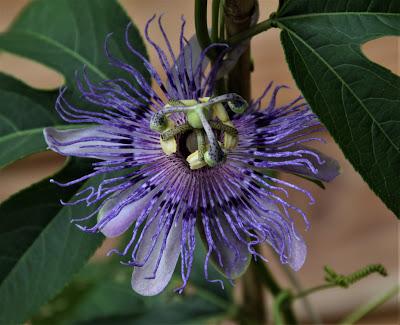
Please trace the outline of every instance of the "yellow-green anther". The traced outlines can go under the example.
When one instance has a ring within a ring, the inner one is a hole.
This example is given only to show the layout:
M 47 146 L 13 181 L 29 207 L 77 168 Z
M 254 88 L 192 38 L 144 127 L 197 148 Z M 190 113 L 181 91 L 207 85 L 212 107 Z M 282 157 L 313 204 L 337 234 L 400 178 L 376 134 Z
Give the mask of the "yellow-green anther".
M 189 164 L 190 169 L 195 170 L 195 169 L 199 169 L 203 167 L 207 166 L 207 165 L 203 158 L 200 157 L 200 153 L 198 149 L 197 151 L 194 152 L 187 157 L 186 160 Z
M 177 144 L 175 139 L 173 138 L 172 138 L 168 140 L 162 140 L 160 137 L 160 141 L 161 147 L 163 151 L 167 156 L 172 154 L 177 152 Z
M 212 117 L 213 119 L 217 118 L 222 122 L 230 121 L 229 120 L 229 116 L 225 108 L 222 103 L 217 103 L 212 106 Z
M 160 144 L 163 151 L 166 155 L 170 155 L 177 152 L 177 143 L 174 137 L 164 140 L 163 139 L 161 134 L 160 139 Z M 166 131 L 173 130 L 175 126 L 174 122 L 173 121 L 168 119 L 168 124 L 166 130 Z
M 238 135 L 237 131 L 234 127 L 233 123 L 230 121 L 228 121 L 223 123 L 225 127 L 233 128 L 236 132 L 224 132 L 224 149 L 229 150 L 235 148 L 238 142 Z

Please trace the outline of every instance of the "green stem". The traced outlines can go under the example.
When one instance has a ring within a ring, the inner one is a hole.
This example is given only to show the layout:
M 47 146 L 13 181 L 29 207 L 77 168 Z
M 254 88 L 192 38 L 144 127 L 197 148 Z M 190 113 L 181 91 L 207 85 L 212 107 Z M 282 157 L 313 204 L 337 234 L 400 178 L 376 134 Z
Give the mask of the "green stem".
M 219 28 L 220 0 L 213 0 L 212 3 L 212 19 L 211 36 L 211 40 L 213 43 L 218 42 L 218 34 Z
M 223 25 L 224 24 L 224 20 L 223 5 L 224 0 L 213 0 L 212 5 L 212 20 L 211 39 L 213 43 L 219 42 L 222 36 L 223 39 L 224 35 L 221 35 L 220 28 L 221 24 Z M 221 78 L 216 82 L 215 91 L 215 95 L 220 95 L 226 92 L 225 82 L 225 78 Z
M 259 279 L 257 273 L 255 269 L 255 264 L 253 260 L 242 278 L 243 288 L 242 296 L 243 294 L 243 315 L 246 315 L 241 320 L 240 324 L 263 324 L 266 322 L 265 303 L 264 295 L 262 286 L 259 285 Z
M 194 12 L 195 20 L 195 26 L 196 34 L 200 47 L 203 49 L 207 48 L 211 44 L 211 40 L 209 35 L 207 23 L 207 0 L 195 0 L 195 14 Z M 207 54 L 210 58 L 210 59 L 214 58 L 215 54 L 211 49 Z
M 224 3 L 225 23 L 227 36 L 228 39 L 244 32 L 250 28 L 251 18 L 256 6 L 256 0 L 225 0 Z M 247 47 L 239 58 L 234 68 L 229 72 L 228 79 L 228 89 L 231 91 L 241 95 L 245 100 L 250 101 L 251 99 L 251 80 L 250 76 L 251 72 L 250 47 L 250 41 Z
M 228 39 L 228 44 L 231 45 L 235 45 L 250 38 L 271 28 L 275 26 L 274 22 L 270 19 L 269 19 L 255 25 L 252 27 L 242 32 L 235 35 L 234 35 Z
M 258 262 L 254 262 L 254 263 L 256 267 L 257 275 L 261 282 L 265 284 L 265 285 L 274 297 L 276 297 L 282 290 L 278 283 L 274 279 L 272 274 L 269 270 L 262 262 L 263 261 L 256 261 Z
M 336 284 L 324 284 L 322 285 L 321 285 L 307 289 L 308 290 L 301 291 L 292 297 L 293 300 L 296 299 L 302 298 L 309 295 L 310 294 L 319 291 L 324 290 L 329 288 L 338 287 L 338 285 Z
M 297 324 L 295 316 L 291 307 L 290 301 L 285 301 L 285 299 L 290 297 L 290 292 L 282 289 L 279 285 L 274 278 L 272 274 L 262 261 L 257 261 L 259 262 L 254 262 L 256 269 L 258 279 L 265 284 L 265 285 L 274 297 L 274 307 L 279 310 L 279 315 L 277 314 L 275 309 L 274 315 L 278 315 L 279 318 L 281 318 L 281 311 L 283 315 L 284 324 Z M 286 295 L 283 294 L 286 293 Z
M 286 313 L 282 313 L 282 305 L 288 303 L 286 302 L 290 300 L 290 292 L 286 290 L 284 291 L 280 291 L 280 293 L 275 297 L 273 305 L 273 314 L 274 324 L 277 325 L 292 324 L 296 324 L 284 319 Z
M 392 288 L 388 291 L 384 293 L 370 301 L 366 304 L 361 306 L 344 319 L 341 323 L 341 325 L 346 325 L 353 324 L 361 319 L 366 315 L 392 298 L 398 294 L 400 290 L 400 286 L 396 284 L 396 286 Z
M 302 292 L 303 288 L 300 282 L 294 273 L 287 265 L 280 263 L 278 263 L 283 270 L 292 286 L 295 288 L 296 292 Z M 306 296 L 301 301 L 307 314 L 308 314 L 311 321 L 315 324 L 320 324 L 323 322 L 322 321 L 317 313 L 315 313 L 309 300 Z M 275 254 L 276 260 L 279 262 L 279 257 Z
M 223 8 L 224 6 L 224 0 L 221 0 L 220 2 L 219 15 L 220 13 L 219 22 L 219 41 L 224 41 L 225 37 L 225 17 Z

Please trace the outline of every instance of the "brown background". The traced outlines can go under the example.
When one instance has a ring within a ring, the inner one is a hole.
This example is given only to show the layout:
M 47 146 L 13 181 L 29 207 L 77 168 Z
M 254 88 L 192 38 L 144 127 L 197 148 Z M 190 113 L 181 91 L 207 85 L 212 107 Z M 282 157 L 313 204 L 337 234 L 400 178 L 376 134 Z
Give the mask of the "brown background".
M 344 273 L 351 272 L 369 263 L 383 263 L 388 269 L 390 275 L 386 278 L 373 276 L 355 285 L 349 290 L 334 289 L 312 295 L 311 300 L 318 311 L 326 321 L 334 322 L 362 303 L 399 282 L 398 223 L 394 216 L 375 195 L 347 161 L 334 141 L 326 133 L 327 145 L 318 146 L 325 152 L 339 160 L 343 170 L 342 174 L 324 191 L 308 183 L 299 182 L 312 192 L 318 203 L 308 207 L 304 196 L 292 192 L 292 200 L 307 211 L 312 224 L 311 230 L 305 234 L 309 248 L 308 258 L 304 266 L 297 274 L 304 287 L 320 284 L 323 276 L 322 267 L 330 264 L 337 270 Z M 255 71 L 252 77 L 254 97 L 258 95 L 269 81 L 288 84 L 292 89 L 281 94 L 280 101 L 284 102 L 296 95 L 298 91 L 285 63 L 283 52 L 279 44 L 279 32 L 274 29 L 253 38 L 252 51 L 255 64 Z M 0 171 L 0 202 L 15 192 L 57 170 L 63 162 L 62 158 L 51 152 L 33 156 L 18 162 Z M 187 35 L 190 36 L 194 30 L 192 18 L 193 2 L 186 0 L 122 0 L 121 3 L 142 31 L 147 19 L 154 13 L 165 13 L 165 24 L 170 35 L 176 36 L 179 27 L 180 15 L 184 14 L 188 21 Z M 0 71 L 12 74 L 37 88 L 53 88 L 62 84 L 62 76 L 36 63 L 5 53 L 0 53 Z M 369 58 L 399 74 L 399 43 L 396 37 L 388 37 L 365 44 L 363 50 Z M 398 313 L 398 301 L 393 299 L 360 323 L 394 324 L 399 322 Z M 28 0 L 0 0 L 0 31 L 4 31 Z M 277 1 L 260 0 L 261 19 L 265 19 L 276 6 Z M 272 257 L 270 265 L 282 281 L 287 281 L 282 271 Z M 300 315 L 304 315 L 303 307 L 297 305 Z M 157 64 L 154 55 L 150 50 L 151 61 Z M 177 46 L 177 40 L 172 37 L 173 44 Z

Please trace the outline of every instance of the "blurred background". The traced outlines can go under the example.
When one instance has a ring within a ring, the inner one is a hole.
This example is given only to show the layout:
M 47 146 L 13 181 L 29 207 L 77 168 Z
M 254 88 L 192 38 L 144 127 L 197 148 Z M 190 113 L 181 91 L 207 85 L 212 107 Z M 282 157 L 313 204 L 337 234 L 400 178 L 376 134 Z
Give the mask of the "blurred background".
M 324 191 L 314 185 L 296 178 L 296 182 L 311 191 L 316 199 L 316 204 L 308 207 L 306 197 L 293 191 L 291 199 L 295 204 L 308 212 L 312 227 L 304 236 L 308 242 L 309 252 L 305 265 L 297 274 L 304 288 L 323 283 L 323 265 L 331 265 L 340 273 L 349 273 L 370 263 L 383 263 L 387 269 L 390 276 L 383 278 L 373 275 L 353 286 L 351 290 L 333 289 L 312 295 L 310 299 L 318 312 L 327 323 L 334 323 L 356 307 L 378 294 L 387 290 L 399 281 L 399 231 L 397 219 L 373 193 L 344 157 L 339 148 L 328 134 L 323 134 L 328 143 L 324 145 L 317 144 L 318 148 L 338 160 L 342 168 L 342 174 Z M 279 102 L 285 102 L 297 95 L 298 91 L 286 65 L 283 51 L 280 46 L 278 30 L 271 30 L 255 37 L 252 42 L 252 54 L 255 65 L 255 70 L 252 76 L 253 96 L 258 96 L 270 80 L 289 85 L 291 89 L 283 91 L 279 98 Z M 19 190 L 53 173 L 63 164 L 63 158 L 53 153 L 48 152 L 31 156 L 0 171 L 0 202 Z M 187 34 L 189 38 L 194 31 L 193 12 L 193 2 L 185 0 L 166 1 L 162 0 L 120 0 L 122 5 L 133 19 L 138 28 L 143 31 L 145 23 L 153 14 L 165 13 L 164 22 L 169 35 L 177 35 L 182 13 L 187 19 Z M 0 71 L 13 75 L 34 87 L 46 89 L 52 89 L 64 83 L 62 77 L 52 70 L 33 62 L 5 53 L 0 53 Z M 400 70 L 399 47 L 399 39 L 395 37 L 387 37 L 364 44 L 363 50 L 366 56 L 397 74 Z M 361 324 L 399 324 L 399 299 L 392 299 L 369 316 L 362 320 Z M 28 0 L 0 0 L 0 32 L 6 29 Z M 260 19 L 265 19 L 277 6 L 277 0 L 260 0 Z M 284 273 L 272 257 L 270 266 L 282 283 L 288 283 Z M 305 313 L 301 305 L 296 305 L 301 319 L 306 323 Z M 157 65 L 154 54 L 150 50 L 151 61 Z M 102 259 L 104 249 L 95 256 Z M 161 36 L 155 31 L 154 36 L 156 40 Z M 177 46 L 177 39 L 172 38 L 173 45 Z M 284 179 L 291 180 L 289 176 L 281 175 Z

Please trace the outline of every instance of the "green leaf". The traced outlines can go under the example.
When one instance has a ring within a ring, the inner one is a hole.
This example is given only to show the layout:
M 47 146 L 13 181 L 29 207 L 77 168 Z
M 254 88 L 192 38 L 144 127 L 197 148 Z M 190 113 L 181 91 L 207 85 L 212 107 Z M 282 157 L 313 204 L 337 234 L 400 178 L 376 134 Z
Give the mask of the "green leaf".
M 223 316 L 224 318 L 228 317 L 228 313 L 234 311 L 233 302 L 225 302 L 216 298 L 212 292 L 205 290 L 199 292 L 198 287 L 190 283 L 190 287 L 181 295 L 174 293 L 173 289 L 180 281 L 180 276 L 175 276 L 166 290 L 160 295 L 153 297 L 142 297 L 132 291 L 131 282 L 132 268 L 121 266 L 114 258 L 110 258 L 105 261 L 89 264 L 77 275 L 72 283 L 66 287 L 64 291 L 52 301 L 41 309 L 40 313 L 32 319 L 32 324 L 78 324 L 157 324 L 161 322 L 165 324 L 204 324 L 211 319 Z
M 0 48 L 13 53 L 30 58 L 55 69 L 65 76 L 69 85 L 74 89 L 75 71 L 86 67 L 89 75 L 94 82 L 104 79 L 126 77 L 126 73 L 110 65 L 104 54 L 104 41 L 107 33 L 114 32 L 109 44 L 113 55 L 125 61 L 140 71 L 146 76 L 143 65 L 127 48 L 124 41 L 124 35 L 125 29 L 129 22 L 129 18 L 117 2 L 112 0 L 38 0 L 32 2 L 26 7 L 7 32 L 0 34 Z M 2 104 L 0 108 L 0 168 L 28 155 L 37 152 L 43 151 L 47 148 L 42 133 L 42 128 L 48 126 L 61 125 L 65 123 L 58 117 L 54 107 L 55 100 L 57 95 L 56 91 L 41 91 L 35 90 L 8 76 L 0 74 L 0 100 Z M 137 27 L 132 26 L 129 34 L 132 45 L 140 52 L 146 56 L 146 51 Z M 77 99 L 79 94 L 75 93 L 72 97 Z M 86 109 L 92 107 L 85 102 Z
M 43 127 L 61 124 L 63 123 L 57 114 L 54 108 L 54 103 L 57 93 L 52 91 L 39 91 L 33 89 L 12 77 L 0 73 L 0 168 L 9 164 L 30 154 L 46 150 L 47 145 L 44 140 L 42 131 Z
M 375 0 L 359 0 L 355 1 L 341 0 L 334 1 L 326 0 L 287 0 L 279 11 L 274 21 L 282 30 L 281 39 L 290 69 L 299 87 L 314 111 L 326 126 L 343 151 L 345 155 L 374 191 L 396 215 L 400 217 L 400 180 L 399 176 L 400 160 L 400 78 L 383 67 L 368 60 L 361 51 L 361 45 L 370 40 L 389 35 L 400 35 L 400 2 L 396 0 L 381 1 Z
M 112 275 L 114 277 L 109 277 L 98 282 L 89 290 L 77 306 L 73 312 L 68 315 L 65 323 L 71 323 L 67 321 L 79 322 L 92 321 L 95 319 L 104 319 L 110 317 L 117 316 L 122 317 L 127 316 L 131 318 L 137 315 L 142 315 L 145 311 L 149 312 L 146 302 L 144 298 L 134 293 L 131 287 L 130 281 L 131 281 L 132 270 L 128 268 L 124 268 L 118 263 L 114 264 L 120 269 Z M 103 267 L 99 263 L 93 267 Z
M 125 323 L 125 321 L 119 322 L 121 324 L 133 324 L 137 325 L 158 324 L 161 322 L 164 324 L 207 324 L 213 319 L 222 317 L 223 319 L 227 319 L 226 310 L 222 309 L 199 296 L 193 295 L 188 295 L 179 300 L 179 296 L 174 299 L 161 303 L 156 306 L 153 306 L 152 311 L 140 317 L 130 320 L 130 322 Z M 103 322 L 103 324 L 107 324 L 107 322 Z
M 40 306 L 58 293 L 70 279 L 84 264 L 102 242 L 103 236 L 98 234 L 88 234 L 81 231 L 70 223 L 70 219 L 87 215 L 93 211 L 93 207 L 89 208 L 84 204 L 68 207 L 62 207 L 58 200 L 60 195 L 55 186 L 45 180 L 15 195 L 0 206 L 0 250 L 1 267 L 0 288 L 0 323 L 14 324 L 26 321 Z M 82 175 L 89 166 L 81 160 L 73 160 L 55 179 L 60 180 L 68 180 Z M 83 188 L 90 186 L 96 186 L 103 178 L 97 177 L 84 184 Z M 77 188 L 65 189 L 61 192 L 63 197 L 68 199 Z
M 69 187 L 62 191 L 57 191 L 57 186 L 49 182 L 49 178 L 42 181 L 14 195 L 9 199 L 0 205 L 0 246 L 0 284 L 4 281 L 18 262 L 19 259 L 38 237 L 43 228 L 47 226 L 52 219 L 62 208 L 59 199 L 68 200 L 80 186 L 75 186 Z M 63 168 L 60 172 L 53 176 L 62 182 L 68 181 L 72 177 L 78 177 L 81 173 L 80 169 L 84 167 L 82 163 L 79 163 L 75 160 L 71 160 Z
M 149 308 L 152 304 L 145 298 L 134 293 L 130 284 L 132 272 L 131 268 L 121 266 L 115 258 L 108 258 L 106 261 L 91 263 L 81 270 L 71 283 L 64 289 L 62 293 L 49 303 L 41 308 L 41 311 L 31 320 L 33 324 L 65 324 L 89 322 L 95 319 L 104 319 L 117 316 L 131 318 L 135 315 L 141 315 L 146 312 L 150 312 Z M 160 299 L 156 298 L 150 298 L 151 302 Z
M 233 294 L 232 285 L 226 278 L 216 265 L 211 261 L 209 262 L 208 267 L 208 275 L 210 280 L 219 280 L 223 281 L 224 289 L 222 288 L 220 283 L 214 281 L 210 282 L 205 279 L 204 268 L 204 263 L 206 256 L 206 248 L 204 243 L 199 232 L 196 232 L 196 243 L 195 256 L 193 264 L 193 268 L 190 275 L 189 284 L 195 286 L 197 290 L 200 295 L 204 292 L 213 299 L 217 301 L 227 301 L 233 300 Z M 178 274 L 180 270 L 178 268 L 177 277 Z
M 23 11 L 8 31 L 0 35 L 0 48 L 19 55 L 33 59 L 62 73 L 65 77 L 69 85 L 73 84 L 75 71 L 86 65 L 89 77 L 94 81 L 121 77 L 122 71 L 110 65 L 104 54 L 104 42 L 107 34 L 114 33 L 109 44 L 113 55 L 138 68 L 139 71 L 144 71 L 143 65 L 127 48 L 124 41 L 124 35 L 125 29 L 129 22 L 129 18 L 116 0 L 37 0 L 31 2 Z M 136 27 L 132 26 L 130 30 L 130 40 L 134 47 L 142 53 L 146 52 L 140 34 Z

